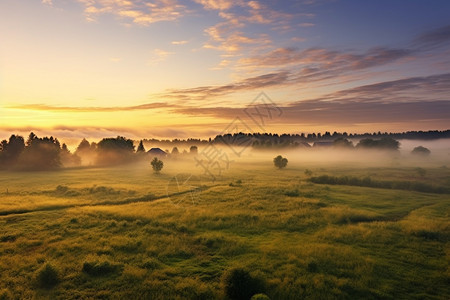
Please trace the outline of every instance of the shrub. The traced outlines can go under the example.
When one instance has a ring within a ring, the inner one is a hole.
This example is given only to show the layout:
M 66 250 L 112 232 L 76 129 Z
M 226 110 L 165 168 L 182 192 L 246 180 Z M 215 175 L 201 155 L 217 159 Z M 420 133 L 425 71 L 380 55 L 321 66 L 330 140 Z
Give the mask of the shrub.
M 264 286 L 263 282 L 259 279 L 253 277 L 244 269 L 237 268 L 231 270 L 224 275 L 224 284 L 225 292 L 227 297 L 233 300 L 246 300 L 250 299 L 254 295 L 260 293 L 264 291 Z
M 38 272 L 36 277 L 39 287 L 44 288 L 50 288 L 56 285 L 59 281 L 58 273 L 55 267 L 48 263 L 42 267 Z
M 318 184 L 345 185 L 390 189 L 395 189 L 406 190 L 430 193 L 450 193 L 450 189 L 448 187 L 440 186 L 436 186 L 431 184 L 419 182 L 409 181 L 383 181 L 373 180 L 369 177 L 362 178 L 352 177 L 346 176 L 338 177 L 326 175 L 322 175 L 317 177 L 312 177 L 308 179 L 311 182 Z M 415 171 L 422 177 L 426 175 L 426 170 L 421 168 L 416 168 Z
M 307 266 L 307 271 L 313 273 L 318 272 L 318 266 L 316 262 L 314 261 L 310 261 Z
M 300 194 L 298 190 L 299 189 L 294 189 L 296 190 L 289 190 L 285 191 L 285 193 L 284 194 L 289 197 L 298 197 Z
M 311 170 L 307 169 L 304 171 L 304 174 L 307 176 L 312 176 L 313 172 Z
M 85 261 L 83 265 L 82 271 L 92 276 L 103 276 L 111 274 L 121 270 L 122 266 L 118 264 L 114 264 L 108 261 Z
M 15 235 L 2 235 L 4 236 L 0 236 L 0 242 L 14 242 L 17 238 L 17 236 Z

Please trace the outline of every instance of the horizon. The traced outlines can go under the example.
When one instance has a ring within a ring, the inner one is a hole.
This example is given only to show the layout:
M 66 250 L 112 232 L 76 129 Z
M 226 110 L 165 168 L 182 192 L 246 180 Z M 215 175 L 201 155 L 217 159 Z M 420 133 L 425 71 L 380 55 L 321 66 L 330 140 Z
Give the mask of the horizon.
M 300 138 L 305 140 L 305 142 L 309 142 L 311 146 L 313 142 L 322 140 L 327 142 L 342 138 L 352 141 L 358 141 L 365 138 L 373 139 L 377 140 L 386 136 L 399 141 L 417 141 L 430 142 L 450 138 L 445 136 L 433 137 L 424 137 L 434 133 L 449 133 L 450 129 L 444 130 L 414 131 L 392 132 L 380 132 L 382 131 L 361 133 L 343 132 L 334 131 L 316 132 L 283 133 L 263 132 L 246 132 L 232 133 L 232 135 L 240 134 L 249 135 L 259 135 L 259 137 L 267 135 L 271 136 L 275 138 L 279 138 L 285 135 L 295 138 Z M 79 144 L 84 140 L 86 140 L 91 143 L 97 143 L 105 139 L 122 137 L 126 139 L 130 139 L 126 136 L 105 136 L 95 139 L 91 139 L 84 137 L 79 139 L 75 138 L 60 138 L 57 136 L 46 136 L 32 131 L 25 134 L 12 133 L 7 137 L 0 137 L 0 140 L 8 141 L 9 137 L 13 135 L 22 137 L 26 141 L 32 133 L 39 138 L 52 137 L 68 147 L 69 151 L 75 151 Z M 179 143 L 191 143 L 195 142 L 206 143 L 213 141 L 219 137 L 224 136 L 221 134 L 204 138 L 175 138 L 169 139 L 150 137 L 130 138 L 135 144 L 141 141 L 148 144 L 154 141 L 155 147 L 165 143 L 172 143 L 176 146 Z M 418 134 L 423 136 L 421 138 L 412 136 L 407 136 L 411 134 Z
M 387 1 L 364 3 L 357 1 L 290 1 L 275 4 L 269 1 L 159 0 L 147 4 L 141 1 L 71 0 L 14 1 L 8 0 L 0 2 L 0 32 L 4 38 L 0 50 L 0 137 L 6 138 L 13 133 L 24 135 L 32 131 L 41 136 L 54 136 L 64 140 L 98 139 L 119 135 L 134 139 L 153 137 L 158 139 L 207 138 L 223 133 L 246 132 L 300 133 L 333 131 L 358 133 L 445 130 L 449 129 L 450 93 L 450 23 L 448 19 L 450 3 L 446 1 L 425 2 Z

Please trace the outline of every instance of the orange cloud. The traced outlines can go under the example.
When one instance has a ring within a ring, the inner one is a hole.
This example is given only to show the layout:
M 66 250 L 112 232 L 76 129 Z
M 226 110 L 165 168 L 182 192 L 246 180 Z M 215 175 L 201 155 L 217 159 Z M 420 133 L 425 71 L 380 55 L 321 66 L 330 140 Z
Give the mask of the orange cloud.
M 183 16 L 183 14 L 186 10 L 184 5 L 179 4 L 177 0 L 157 0 L 148 3 L 135 0 L 77 0 L 85 6 L 84 13 L 88 21 L 95 21 L 96 17 L 101 14 L 112 14 L 124 19 L 129 20 L 136 24 L 146 26 L 156 22 L 167 21 L 173 21 Z

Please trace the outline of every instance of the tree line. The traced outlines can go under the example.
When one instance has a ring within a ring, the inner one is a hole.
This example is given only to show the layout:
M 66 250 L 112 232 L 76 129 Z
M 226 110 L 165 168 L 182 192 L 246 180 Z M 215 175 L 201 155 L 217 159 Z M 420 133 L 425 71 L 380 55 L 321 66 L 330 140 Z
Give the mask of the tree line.
M 25 142 L 24 137 L 17 135 L 13 135 L 7 140 L 0 141 L 0 169 L 34 170 L 47 170 L 60 168 L 63 165 L 76 165 L 80 163 L 79 157 L 70 153 L 65 143 L 61 144 L 57 138 L 49 137 L 38 138 L 32 131 Z
M 119 136 L 112 138 L 104 138 L 97 143 L 91 142 L 84 138 L 79 144 L 72 154 L 65 143 L 60 143 L 58 139 L 51 136 L 42 138 L 31 132 L 26 140 L 22 136 L 13 134 L 8 140 L 1 141 L 0 146 L 0 170 L 54 170 L 63 167 L 74 167 L 84 165 L 106 166 L 134 162 L 145 158 L 147 153 L 142 139 L 136 147 L 134 141 L 125 137 Z M 196 155 L 198 150 L 197 146 L 191 146 L 188 153 L 186 150 L 180 152 L 177 147 L 173 147 L 172 152 L 166 150 L 167 156 L 175 157 L 185 154 Z
M 0 142 L 0 169 L 33 170 L 48 170 L 82 165 L 110 165 L 131 162 L 142 158 L 145 152 L 144 141 L 151 141 L 155 144 L 160 140 L 141 140 L 136 148 L 133 140 L 120 136 L 113 138 L 104 138 L 97 143 L 83 139 L 72 154 L 65 143 L 61 144 L 57 138 L 51 137 L 38 137 L 32 131 L 26 140 L 20 135 L 11 135 L 9 139 Z M 393 138 L 416 138 L 425 139 L 450 137 L 450 130 L 446 131 L 439 131 L 395 133 L 351 134 L 343 133 L 307 134 L 288 134 L 254 133 L 240 133 L 220 135 L 208 140 L 191 139 L 183 140 L 175 139 L 171 141 L 167 140 L 162 141 L 167 144 L 175 143 L 172 151 L 166 150 L 166 154 L 176 157 L 183 154 L 196 155 L 199 148 L 192 143 L 197 143 L 202 146 L 209 144 L 219 144 L 246 146 L 250 146 L 256 149 L 271 149 L 291 147 L 311 147 L 307 142 L 316 141 L 320 147 L 321 142 L 328 146 L 351 149 L 355 148 L 370 149 L 399 150 L 399 142 Z M 430 150 L 418 146 L 415 153 L 428 155 Z M 190 146 L 189 153 L 185 150 L 181 153 L 176 145 L 180 144 Z M 361 138 L 356 145 L 349 139 Z
M 398 133 L 379 132 L 358 134 L 334 132 L 317 133 L 285 134 L 259 133 L 240 133 L 217 135 L 211 142 L 222 144 L 249 146 L 262 149 L 267 148 L 306 147 L 310 147 L 309 143 L 320 142 L 327 142 L 331 143 L 337 140 L 343 141 L 358 140 L 376 140 L 389 141 L 401 139 L 431 140 L 435 139 L 450 138 L 450 130 L 440 131 L 436 130 L 434 131 L 410 131 Z M 371 147 L 367 141 L 367 144 L 361 145 L 361 147 Z

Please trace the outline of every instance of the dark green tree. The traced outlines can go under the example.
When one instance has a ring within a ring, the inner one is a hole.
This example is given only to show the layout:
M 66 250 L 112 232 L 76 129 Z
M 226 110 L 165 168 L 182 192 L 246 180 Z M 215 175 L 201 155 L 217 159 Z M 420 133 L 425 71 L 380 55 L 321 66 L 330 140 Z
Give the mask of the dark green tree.
M 23 137 L 18 135 L 11 135 L 8 141 L 4 140 L 1 142 L 0 163 L 0 167 L 11 167 L 15 165 L 25 148 L 25 143 Z
M 136 152 L 139 153 L 145 153 L 145 150 L 142 139 L 139 144 Z
M 155 173 L 159 173 L 162 169 L 164 165 L 163 161 L 160 160 L 156 157 L 155 156 L 151 162 L 152 167 L 155 172 Z
M 134 153 L 134 149 L 135 147 L 133 141 L 124 137 L 119 136 L 115 138 L 105 138 L 100 141 L 97 145 L 96 153 L 97 151 L 96 159 L 96 163 L 102 165 L 115 165 L 130 162 L 135 158 Z M 92 149 L 92 143 L 91 146 Z
M 428 156 L 432 153 L 431 152 L 429 149 L 422 146 L 418 146 L 413 149 L 411 153 L 414 155 L 423 156 Z
M 189 152 L 189 153 L 193 155 L 197 155 L 198 153 L 198 147 L 194 145 L 195 146 L 191 146 Z
M 287 166 L 288 161 L 287 158 L 283 158 L 281 155 L 279 155 L 273 159 L 273 162 L 275 166 L 276 167 L 280 169 L 281 169 Z

